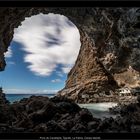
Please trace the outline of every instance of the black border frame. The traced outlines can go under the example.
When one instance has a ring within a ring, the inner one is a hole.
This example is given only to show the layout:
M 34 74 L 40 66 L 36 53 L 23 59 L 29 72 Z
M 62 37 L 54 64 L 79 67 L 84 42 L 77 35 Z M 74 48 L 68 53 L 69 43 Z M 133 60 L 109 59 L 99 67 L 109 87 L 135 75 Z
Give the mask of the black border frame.
M 91 0 L 68 0 L 39 0 L 16 0 L 0 0 L 0 8 L 3 7 L 140 7 L 140 1 L 138 0 L 133 1 L 133 0 Z M 11 140 L 9 139 L 16 140 L 47 140 L 52 137 L 62 137 L 60 138 L 67 137 L 90 137 L 93 138 L 89 140 L 124 140 L 122 139 L 129 140 L 133 140 L 135 139 L 140 140 L 140 133 L 0 133 L 0 140 Z

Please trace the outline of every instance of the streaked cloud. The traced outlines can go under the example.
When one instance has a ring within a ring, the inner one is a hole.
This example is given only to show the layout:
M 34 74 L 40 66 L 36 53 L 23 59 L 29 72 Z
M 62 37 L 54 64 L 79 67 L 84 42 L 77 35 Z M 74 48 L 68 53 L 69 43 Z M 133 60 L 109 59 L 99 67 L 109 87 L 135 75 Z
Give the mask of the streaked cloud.
M 63 77 L 63 73 L 59 71 L 56 71 L 56 75 L 60 77 Z
M 34 73 L 35 75 L 42 76 L 50 76 L 54 71 L 57 72 L 56 70 L 59 64 L 60 65 L 61 65 L 60 69 L 60 73 L 55 73 L 59 75 L 57 76 L 62 76 L 63 73 L 68 73 L 74 64 L 79 52 L 80 46 L 81 45 L 79 32 L 75 25 L 71 22 L 65 16 L 54 14 L 42 15 L 44 14 L 38 14 L 40 15 L 33 16 L 29 18 L 27 18 L 23 21 L 21 26 L 15 30 L 14 36 L 13 40 L 22 44 L 22 48 L 26 53 L 25 58 L 24 56 L 24 61 L 28 63 L 28 69 Z
M 65 67 L 62 67 L 63 72 L 66 74 L 71 70 L 72 66 L 71 67 L 69 66 Z
M 50 81 L 53 83 L 63 82 L 62 81 L 61 79 L 60 79 L 55 79 Z
M 12 52 L 11 48 L 9 47 L 7 52 L 4 54 L 6 58 L 11 58 L 13 53 Z

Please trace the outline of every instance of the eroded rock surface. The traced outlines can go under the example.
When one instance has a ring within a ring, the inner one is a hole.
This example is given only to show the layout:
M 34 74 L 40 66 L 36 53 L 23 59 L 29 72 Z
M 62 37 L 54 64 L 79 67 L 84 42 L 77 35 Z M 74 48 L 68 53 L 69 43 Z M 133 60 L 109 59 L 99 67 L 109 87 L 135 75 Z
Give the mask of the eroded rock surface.
M 112 91 L 117 88 L 117 84 L 114 79 L 112 75 L 105 69 L 103 65 L 100 61 L 97 54 L 98 52 L 90 38 L 87 34 L 81 34 L 82 39 L 81 42 L 82 45 L 76 62 L 75 65 L 72 69 L 68 75 L 68 79 L 67 79 L 65 88 L 61 91 L 58 92 L 59 96 L 65 96 L 74 100 L 80 103 L 83 102 L 88 102 L 90 98 L 90 102 L 95 102 L 92 100 L 96 99 L 95 95 L 103 97 L 103 95 L 108 95 L 112 93 L 110 91 L 114 92 Z M 99 94 L 100 92 L 100 96 Z

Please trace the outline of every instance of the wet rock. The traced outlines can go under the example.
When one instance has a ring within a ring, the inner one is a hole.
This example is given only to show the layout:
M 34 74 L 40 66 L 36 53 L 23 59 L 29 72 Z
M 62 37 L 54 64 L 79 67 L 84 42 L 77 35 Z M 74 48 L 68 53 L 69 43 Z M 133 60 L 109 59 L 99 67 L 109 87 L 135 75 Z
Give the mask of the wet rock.
M 111 124 L 110 125 L 109 119 L 106 118 L 105 120 L 101 121 L 97 128 L 97 132 L 103 132 L 108 128 L 109 128 Z
M 64 120 L 60 122 L 59 123 L 60 126 L 64 127 L 67 131 L 68 133 L 69 129 L 70 131 L 73 126 L 75 122 L 71 119 L 69 120 L 70 119 L 66 120 L 68 119 Z
M 119 114 L 121 110 L 121 106 L 117 105 L 119 106 L 117 106 L 110 108 L 109 107 L 109 112 L 112 114 Z
M 35 129 L 34 127 L 33 130 L 35 132 L 42 132 L 40 133 L 45 132 L 47 132 L 48 129 L 46 124 L 42 123 L 36 126 L 35 125 Z
M 34 124 L 31 119 L 27 118 L 29 117 L 28 116 L 24 117 L 20 120 L 15 121 L 17 122 L 13 122 L 13 125 L 16 127 L 20 127 L 28 129 L 32 128 L 34 125 Z
M 136 132 L 134 133 L 138 132 L 139 134 L 140 130 L 140 125 L 135 124 L 137 125 L 132 125 L 131 128 L 132 132 Z
M 6 98 L 4 93 L 3 92 L 2 88 L 0 86 L 0 105 L 7 104 L 9 104 L 9 102 Z
M 48 122 L 47 123 L 47 129 L 48 127 L 47 132 L 66 132 L 66 128 L 65 128 L 56 122 L 52 120 Z
M 94 129 L 92 129 L 88 132 L 91 133 L 96 133 L 96 130 Z
M 88 124 L 88 130 L 91 131 L 95 131 L 95 128 L 96 130 L 99 124 L 98 122 L 94 121 L 90 122 Z
M 79 123 L 75 125 L 70 131 L 72 133 L 82 133 L 87 132 L 87 128 L 83 125 Z
M 78 112 L 80 110 L 81 110 L 79 106 L 74 103 L 64 102 L 60 102 L 56 104 L 58 108 L 59 110 L 60 108 L 63 112 L 67 113 L 67 112 L 71 113 Z
M 10 124 L 12 120 L 13 115 L 11 111 L 10 110 L 8 105 L 0 105 L 0 123 L 6 123 Z
M 20 132 L 20 133 L 25 132 L 25 128 L 20 128 L 13 127 L 11 128 L 12 130 L 13 131 L 17 133 Z
M 79 117 L 80 115 L 79 119 L 83 122 L 88 122 L 93 120 L 93 117 L 91 113 L 86 109 L 82 109 L 79 113 Z
M 9 125 L 4 123 L 0 123 L 0 127 L 8 127 Z
M 138 95 L 137 98 L 138 103 L 140 104 L 140 95 Z
M 136 104 L 130 103 L 132 104 L 127 105 L 123 105 L 121 108 L 120 113 L 122 115 L 129 115 L 131 113 L 135 113 L 133 112 L 137 111 L 137 109 Z
M 49 98 L 47 97 L 43 98 L 40 96 L 35 97 L 31 96 L 31 98 L 29 99 L 31 99 L 29 103 L 27 103 L 26 107 L 26 111 L 27 109 L 28 113 L 31 113 L 41 109 L 46 105 L 46 101 L 47 103 Z M 38 98 L 37 100 L 35 99 Z
M 50 102 L 49 103 L 45 105 L 42 109 L 35 112 L 31 113 L 29 117 L 30 117 L 31 120 L 35 123 L 47 122 L 48 121 L 52 119 L 57 112 L 57 108 L 54 103 Z

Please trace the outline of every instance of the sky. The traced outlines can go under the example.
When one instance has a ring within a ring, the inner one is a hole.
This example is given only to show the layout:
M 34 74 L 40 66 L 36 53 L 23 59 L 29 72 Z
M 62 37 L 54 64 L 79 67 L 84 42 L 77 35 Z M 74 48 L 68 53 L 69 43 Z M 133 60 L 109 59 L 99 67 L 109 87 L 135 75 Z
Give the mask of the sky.
M 5 93 L 10 93 L 8 94 L 16 93 L 20 93 L 22 94 L 29 93 L 33 94 L 38 93 L 52 93 L 56 92 L 64 87 L 67 76 L 68 73 L 73 66 L 75 62 L 78 55 L 81 43 L 80 42 L 80 36 L 79 31 L 75 25 L 66 17 L 62 15 L 54 14 L 51 13 L 46 15 L 42 14 L 34 15 L 36 16 L 29 17 L 24 20 L 19 27 L 14 30 L 14 36 L 8 50 L 5 54 L 7 65 L 4 72 L 0 72 L 0 84 L 3 88 Z

